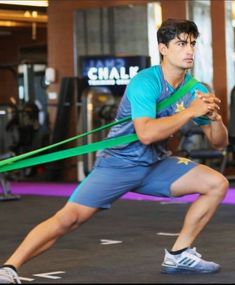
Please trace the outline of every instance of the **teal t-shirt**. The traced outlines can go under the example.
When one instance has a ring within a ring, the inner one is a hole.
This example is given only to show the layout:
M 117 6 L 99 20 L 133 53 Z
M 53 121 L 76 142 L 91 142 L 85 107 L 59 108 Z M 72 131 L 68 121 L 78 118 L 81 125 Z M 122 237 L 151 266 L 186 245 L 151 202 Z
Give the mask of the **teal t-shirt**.
M 137 118 L 145 117 L 154 118 L 168 116 L 180 111 L 185 108 L 187 108 L 195 97 L 195 91 L 198 90 L 204 93 L 209 93 L 206 87 L 200 83 L 193 87 L 188 94 L 187 94 L 180 100 L 175 104 L 169 107 L 167 111 L 161 112 L 158 114 L 156 113 L 157 105 L 159 102 L 168 97 L 174 92 L 176 91 L 169 83 L 164 80 L 162 71 L 160 66 L 153 66 L 138 73 L 133 79 L 128 86 L 126 91 L 126 95 L 131 103 L 131 116 L 133 120 Z M 193 120 L 200 125 L 203 124 L 208 124 L 208 120 L 198 118 Z M 190 73 L 186 73 L 185 79 L 182 85 L 186 83 L 191 77 Z M 180 85 L 178 88 L 182 87 Z
M 176 91 L 164 78 L 162 70 L 160 65 L 156 65 L 140 71 L 131 81 L 127 87 L 123 96 L 120 102 L 116 118 L 118 120 L 126 117 L 131 116 L 132 120 L 143 117 L 156 118 L 170 116 L 188 107 L 195 98 L 195 91 L 198 90 L 204 93 L 208 93 L 207 89 L 203 84 L 198 83 L 177 102 L 158 113 L 157 110 L 157 104 L 166 98 L 170 96 Z M 111 149 L 107 149 L 98 153 L 98 157 L 107 154 L 119 157 L 133 165 L 148 165 L 153 163 L 170 155 L 165 146 L 165 141 L 154 143 L 150 145 L 144 145 L 139 141 L 136 142 L 116 147 Z M 133 121 L 129 121 L 112 127 L 108 135 L 109 138 L 135 133 Z M 197 124 L 202 125 L 210 123 L 207 118 L 203 117 L 204 118 L 195 118 L 193 121 Z M 186 73 L 184 80 L 178 88 L 185 84 L 191 77 L 190 73 Z

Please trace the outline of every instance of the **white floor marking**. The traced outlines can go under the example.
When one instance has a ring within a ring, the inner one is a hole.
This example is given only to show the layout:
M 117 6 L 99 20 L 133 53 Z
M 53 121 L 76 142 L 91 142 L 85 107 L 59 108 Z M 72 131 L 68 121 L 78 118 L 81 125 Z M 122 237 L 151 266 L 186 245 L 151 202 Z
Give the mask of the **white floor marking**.
M 55 279 L 60 279 L 63 277 L 58 276 L 54 276 L 56 273 L 56 275 L 59 274 L 63 274 L 66 272 L 64 271 L 57 271 L 53 272 L 50 272 L 37 274 L 33 274 L 33 276 L 42 277 L 42 278 Z
M 102 245 L 106 245 L 117 244 L 122 243 L 122 241 L 112 240 L 105 239 L 101 239 L 100 241 Z
M 178 233 L 172 233 L 162 232 L 158 232 L 157 235 L 168 236 L 177 236 L 180 234 Z

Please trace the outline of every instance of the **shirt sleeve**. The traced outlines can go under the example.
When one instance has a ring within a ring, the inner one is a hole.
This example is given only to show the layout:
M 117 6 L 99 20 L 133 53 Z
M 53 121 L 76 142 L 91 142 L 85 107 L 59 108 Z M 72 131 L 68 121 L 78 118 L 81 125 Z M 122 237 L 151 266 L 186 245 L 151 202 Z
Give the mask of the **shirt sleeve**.
M 146 76 L 141 76 L 137 74 L 138 75 L 134 77 L 130 83 L 127 88 L 127 95 L 129 102 L 130 100 L 131 108 L 131 116 L 133 120 L 137 118 L 146 117 L 152 118 L 156 118 L 156 104 L 159 93 L 156 89 L 157 84 L 152 80 Z

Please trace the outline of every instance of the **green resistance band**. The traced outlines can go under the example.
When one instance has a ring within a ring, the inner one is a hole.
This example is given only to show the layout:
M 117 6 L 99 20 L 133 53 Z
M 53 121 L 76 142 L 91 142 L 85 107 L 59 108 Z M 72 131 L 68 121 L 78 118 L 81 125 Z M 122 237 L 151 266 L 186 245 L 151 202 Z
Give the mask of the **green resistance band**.
M 138 140 L 137 134 L 131 134 L 103 140 L 104 141 L 97 142 L 68 149 L 38 156 L 33 156 L 39 153 L 61 145 L 80 138 L 113 126 L 119 124 L 132 120 L 130 116 L 125 118 L 121 119 L 92 130 L 65 140 L 33 151 L 0 161 L 0 173 L 18 169 L 46 163 L 71 157 L 98 151 L 103 149 L 115 147 L 123 144 L 127 144 Z M 157 108 L 158 112 L 163 110 L 169 106 L 175 103 L 189 91 L 198 81 L 192 77 L 188 82 L 174 93 L 171 97 L 167 98 L 159 103 Z M 27 158 L 31 156 L 35 157 Z
M 83 137 L 102 130 L 113 126 L 118 124 L 123 123 L 130 120 L 130 117 L 127 117 L 120 120 L 116 121 L 110 123 L 92 130 L 78 135 L 72 137 L 54 144 L 38 149 L 32 151 L 13 157 L 0 161 L 0 170 L 2 165 L 3 166 L 7 164 L 12 163 L 16 161 L 24 159 L 28 157 L 33 156 L 41 152 L 57 147 L 61 145 Z

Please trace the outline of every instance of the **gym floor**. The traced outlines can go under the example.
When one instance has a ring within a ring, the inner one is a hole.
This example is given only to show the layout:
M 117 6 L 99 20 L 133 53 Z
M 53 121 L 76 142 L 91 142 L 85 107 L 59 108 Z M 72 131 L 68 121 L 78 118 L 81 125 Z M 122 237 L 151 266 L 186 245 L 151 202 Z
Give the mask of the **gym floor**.
M 53 248 L 24 265 L 19 272 L 23 284 L 38 284 L 93 283 L 124 283 L 187 284 L 234 284 L 235 276 L 235 225 L 234 221 L 235 213 L 235 189 L 231 188 L 227 196 L 206 228 L 201 234 L 194 245 L 204 258 L 221 264 L 221 273 L 206 275 L 164 275 L 159 272 L 164 255 L 164 248 L 170 248 L 174 242 L 182 225 L 184 216 L 195 196 L 188 197 L 189 199 L 158 199 L 153 200 L 129 194 L 116 201 L 110 210 L 101 211 L 87 223 L 83 225 L 80 229 L 65 236 L 57 242 Z M 11 186 L 12 193 L 21 194 L 20 200 L 10 201 L 2 201 L 0 208 L 1 236 L 0 251 L 0 262 L 3 263 L 9 255 L 16 247 L 30 229 L 40 222 L 53 214 L 63 206 L 75 184 L 18 183 L 14 182 Z

